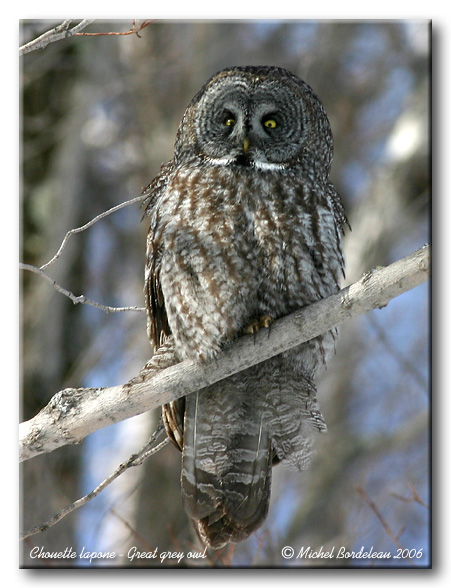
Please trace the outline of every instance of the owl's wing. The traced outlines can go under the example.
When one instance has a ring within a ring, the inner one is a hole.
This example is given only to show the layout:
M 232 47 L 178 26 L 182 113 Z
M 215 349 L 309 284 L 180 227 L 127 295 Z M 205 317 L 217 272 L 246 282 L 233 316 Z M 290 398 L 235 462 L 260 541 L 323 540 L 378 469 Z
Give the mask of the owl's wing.
M 330 200 L 335 220 L 335 225 L 339 228 L 342 233 L 344 233 L 344 227 L 345 225 L 351 230 L 350 224 L 346 216 L 343 203 L 333 184 L 329 183 L 326 188 L 327 195 Z
M 147 239 L 147 255 L 145 285 L 145 299 L 147 310 L 147 323 L 148 335 L 155 352 L 163 344 L 165 340 L 171 333 L 167 318 L 164 298 L 160 282 L 160 252 L 151 229 L 150 228 Z
M 335 221 L 333 226 L 334 228 L 337 246 L 337 251 L 341 268 L 341 273 L 345 279 L 345 263 L 344 256 L 341 244 L 341 237 L 344 233 L 345 224 L 351 230 L 350 224 L 346 216 L 343 204 L 340 197 L 332 183 L 329 183 L 326 187 L 326 194 L 330 202 Z
M 166 188 L 171 173 L 173 169 L 172 159 L 169 163 L 163 164 L 158 175 L 143 191 L 145 198 L 143 204 L 146 208 L 144 216 L 151 216 L 151 223 L 147 238 L 147 254 L 145 278 L 145 299 L 147 311 L 148 334 L 155 351 L 164 343 L 165 339 L 171 334 L 167 319 L 164 298 L 160 282 L 161 249 L 155 235 L 158 214 L 155 209 L 158 204 L 159 198 Z
M 150 215 L 155 205 L 158 201 L 159 196 L 161 195 L 167 186 L 170 177 L 174 169 L 174 161 L 170 159 L 170 161 L 161 165 L 158 175 L 152 180 L 148 186 L 143 189 L 142 194 L 145 198 L 141 206 L 145 207 L 143 218 Z
M 160 281 L 161 257 L 161 247 L 155 235 L 158 219 L 157 209 L 159 198 L 166 188 L 170 176 L 173 170 L 173 160 L 162 166 L 159 175 L 144 189 L 143 193 L 146 197 L 144 201 L 146 208 L 144 216 L 151 216 L 151 222 L 147 238 L 147 254 L 145 280 L 145 300 L 147 311 L 147 325 L 148 335 L 154 349 L 154 353 L 163 348 L 171 334 L 166 311 L 164 297 Z M 183 433 L 184 397 L 162 407 L 162 416 L 166 431 L 169 437 L 181 451 L 183 447 Z

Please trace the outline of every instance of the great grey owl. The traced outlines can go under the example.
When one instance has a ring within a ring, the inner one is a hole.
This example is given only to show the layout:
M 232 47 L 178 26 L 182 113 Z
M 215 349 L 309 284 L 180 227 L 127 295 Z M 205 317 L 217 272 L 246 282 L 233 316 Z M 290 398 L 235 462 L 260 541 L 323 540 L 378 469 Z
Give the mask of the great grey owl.
M 226 68 L 209 79 L 188 105 L 178 129 L 173 157 L 146 189 L 146 215 L 150 218 L 145 286 L 149 336 L 159 356 L 172 353 L 177 361 L 189 359 L 201 362 L 216 355 L 228 342 L 338 291 L 344 263 L 341 246 L 342 228 L 346 221 L 341 201 L 329 179 L 333 148 L 332 134 L 326 111 L 310 87 L 296 76 L 280 67 L 251 66 Z M 268 512 L 272 466 L 282 460 L 302 471 L 309 464 L 315 433 L 327 430 L 316 399 L 315 375 L 334 345 L 335 333 L 331 332 L 163 407 L 163 419 L 169 436 L 182 451 L 182 499 L 188 515 L 194 520 L 201 539 L 214 549 L 246 538 L 263 522 Z

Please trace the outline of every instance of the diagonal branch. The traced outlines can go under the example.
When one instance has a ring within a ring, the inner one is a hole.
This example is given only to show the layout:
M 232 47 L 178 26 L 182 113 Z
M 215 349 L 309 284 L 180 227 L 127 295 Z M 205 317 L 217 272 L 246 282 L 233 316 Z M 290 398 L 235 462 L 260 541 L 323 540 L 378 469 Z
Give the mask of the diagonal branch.
M 19 57 L 34 50 L 40 49 L 44 49 L 49 43 L 53 42 L 76 35 L 84 28 L 93 22 L 95 19 L 85 19 L 76 25 L 71 29 L 69 28 L 72 21 L 72 19 L 66 19 L 61 24 L 46 32 L 37 38 L 19 48 Z
M 45 270 L 56 262 L 61 256 L 71 236 L 86 230 L 105 217 L 116 212 L 121 209 L 134 203 L 141 202 L 146 198 L 143 194 L 127 201 L 120 203 L 98 215 L 82 226 L 77 228 L 72 229 L 67 232 L 58 250 L 52 258 L 46 263 L 39 267 L 33 265 L 22 263 L 18 264 L 20 269 L 30 271 L 39 275 L 46 279 L 57 291 L 70 299 L 75 304 L 86 304 L 97 308 L 107 313 L 113 313 L 131 311 L 135 311 L 140 312 L 145 311 L 144 307 L 131 306 L 123 307 L 114 307 L 102 304 L 89 299 L 83 295 L 78 296 L 60 285 L 47 274 Z
M 114 472 L 104 480 L 93 490 L 60 511 L 47 521 L 36 526 L 22 533 L 20 539 L 22 540 L 40 532 L 43 532 L 57 523 L 63 518 L 93 499 L 116 479 L 131 467 L 140 466 L 147 458 L 156 453 L 161 449 L 169 442 L 169 438 L 167 437 L 157 445 L 152 447 L 157 437 L 163 429 L 162 423 L 157 429 L 150 439 L 136 454 L 132 454 L 127 460 L 119 465 Z
M 430 255 L 430 245 L 425 247 L 386 267 L 378 268 L 367 273 L 358 281 L 334 295 L 319 301 L 273 323 L 270 338 L 267 332 L 260 331 L 255 337 L 244 336 L 230 344 L 215 358 L 202 364 L 191 361 L 185 361 L 174 365 L 170 344 L 164 349 L 160 349 L 142 370 L 139 375 L 123 385 L 107 388 L 89 388 L 67 389 L 58 392 L 45 407 L 32 419 L 20 425 L 20 459 L 25 460 L 68 444 L 81 442 L 84 437 L 101 428 L 147 411 L 212 384 L 313 338 L 349 320 L 374 309 L 386 306 L 392 299 L 426 281 L 429 275 Z
M 66 19 L 60 24 L 33 40 L 19 48 L 19 57 L 32 51 L 39 49 L 43 49 L 50 43 L 73 36 L 124 36 L 134 34 L 139 38 L 141 38 L 139 33 L 145 28 L 156 20 L 133 20 L 132 26 L 128 31 L 122 32 L 98 32 L 88 33 L 80 31 L 95 21 L 92 19 L 85 19 L 76 25 L 71 30 L 70 25 L 73 19 Z
M 76 33 L 77 36 L 125 36 L 130 35 L 135 33 L 138 38 L 142 38 L 139 33 L 145 28 L 154 22 L 155 22 L 155 19 L 149 20 L 138 20 L 134 19 L 130 30 L 123 32 L 108 32 L 80 33 Z
M 369 497 L 363 489 L 363 488 L 356 486 L 355 489 L 359 495 L 363 498 L 379 520 L 383 527 L 386 533 L 390 538 L 396 546 L 398 550 L 402 551 L 404 549 L 399 540 L 399 537 L 402 532 L 402 529 L 396 536 L 395 534 L 377 506 Z M 413 567 L 416 567 L 411 557 L 408 557 L 409 564 Z
M 78 233 L 83 232 L 102 219 L 129 205 L 144 201 L 146 197 L 144 194 L 123 202 L 101 213 L 82 226 L 77 228 L 72 229 L 67 232 L 58 250 L 52 258 L 46 263 L 39 267 L 40 270 L 45 270 L 59 259 L 71 236 Z
M 92 306 L 101 310 L 107 313 L 113 313 L 130 311 L 145 312 L 145 307 L 130 306 L 124 307 L 115 307 L 99 303 L 90 299 L 83 295 L 77 295 L 61 286 L 42 269 L 42 267 L 37 267 L 29 264 L 19 263 L 19 269 L 30 271 L 39 275 L 46 279 L 57 291 L 67 297 L 75 304 L 84 304 Z

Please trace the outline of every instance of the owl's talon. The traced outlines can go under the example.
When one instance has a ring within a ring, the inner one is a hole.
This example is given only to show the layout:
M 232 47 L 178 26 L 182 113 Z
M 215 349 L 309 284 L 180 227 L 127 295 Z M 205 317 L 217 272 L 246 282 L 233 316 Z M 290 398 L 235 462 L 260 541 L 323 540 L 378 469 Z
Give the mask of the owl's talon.
M 269 328 L 272 322 L 273 322 L 273 318 L 272 317 L 268 315 L 265 315 L 261 317 L 259 323 L 260 323 L 260 327 L 267 328 Z
M 260 327 L 258 319 L 255 318 L 250 321 L 250 323 L 245 327 L 244 332 L 246 334 L 251 334 L 255 335 L 259 330 Z
M 249 323 L 244 330 L 244 334 L 251 334 L 255 336 L 261 328 L 270 328 L 273 321 L 272 317 L 268 315 L 264 315 L 258 319 L 256 318 L 252 319 Z

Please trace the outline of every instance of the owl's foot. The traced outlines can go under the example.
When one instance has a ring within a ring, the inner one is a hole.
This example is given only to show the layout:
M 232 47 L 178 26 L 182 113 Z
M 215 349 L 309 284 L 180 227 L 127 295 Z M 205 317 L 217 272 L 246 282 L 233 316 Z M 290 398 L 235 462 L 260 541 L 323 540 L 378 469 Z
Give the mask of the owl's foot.
M 272 317 L 268 316 L 269 315 L 265 315 L 259 318 L 253 318 L 247 326 L 245 327 L 244 332 L 246 334 L 251 334 L 255 336 L 261 328 L 270 328 L 270 326 L 273 321 Z M 269 337 L 269 332 L 268 335 Z

